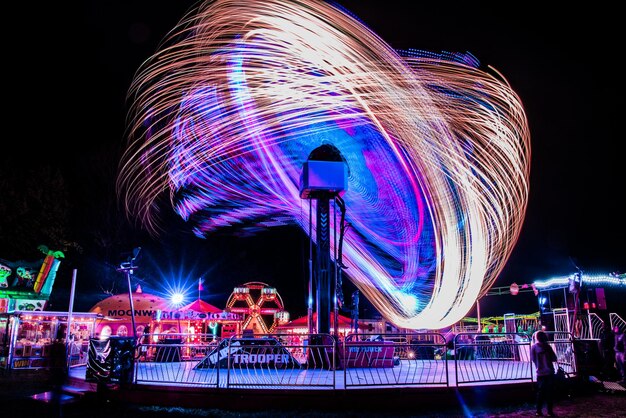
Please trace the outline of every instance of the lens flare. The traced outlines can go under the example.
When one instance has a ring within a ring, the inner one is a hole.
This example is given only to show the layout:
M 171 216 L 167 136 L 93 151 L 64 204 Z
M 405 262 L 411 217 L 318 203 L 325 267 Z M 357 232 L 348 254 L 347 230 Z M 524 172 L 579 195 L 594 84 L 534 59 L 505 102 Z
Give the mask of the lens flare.
M 342 248 L 346 275 L 386 319 L 399 327 L 439 329 L 459 321 L 492 285 L 509 256 L 520 232 L 528 197 L 530 153 L 529 129 L 522 103 L 502 75 L 490 68 L 482 70 L 473 55 L 395 50 L 344 9 L 319 1 L 254 0 L 243 2 L 219 1 L 204 2 L 190 11 L 170 33 L 157 52 L 140 67 L 129 90 L 130 113 L 127 149 L 122 159 L 117 187 L 128 213 L 155 234 L 160 231 L 159 209 L 162 197 L 168 197 L 176 212 L 202 237 L 224 228 L 252 231 L 277 225 L 297 224 L 309 233 L 309 202 L 299 198 L 299 179 L 303 164 L 313 149 L 329 144 L 338 149 L 348 166 L 348 188 L 343 196 L 349 225 Z

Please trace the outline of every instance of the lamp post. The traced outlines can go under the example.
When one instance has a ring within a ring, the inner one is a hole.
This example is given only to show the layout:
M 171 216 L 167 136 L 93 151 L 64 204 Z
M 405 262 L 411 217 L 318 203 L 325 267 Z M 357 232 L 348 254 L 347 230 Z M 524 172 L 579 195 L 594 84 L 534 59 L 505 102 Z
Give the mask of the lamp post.
M 132 257 L 129 258 L 128 261 L 122 262 L 117 270 L 117 271 L 125 274 L 127 281 L 128 287 L 130 308 L 131 312 L 132 335 L 135 340 L 137 337 L 136 333 L 135 314 L 132 292 L 131 276 L 133 273 L 133 269 L 138 268 L 132 264 L 138 256 L 141 249 L 142 248 L 138 247 L 133 250 Z

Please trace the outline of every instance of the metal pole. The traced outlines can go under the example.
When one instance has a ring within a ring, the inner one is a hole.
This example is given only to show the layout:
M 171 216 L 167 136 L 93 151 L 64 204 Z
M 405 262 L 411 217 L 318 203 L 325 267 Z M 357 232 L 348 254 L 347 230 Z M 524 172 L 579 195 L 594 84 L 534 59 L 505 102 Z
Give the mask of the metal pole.
M 333 300 L 333 316 L 334 314 L 333 322 L 334 334 L 337 339 L 339 336 L 339 323 L 338 312 L 337 289 L 338 279 L 337 273 L 339 269 L 337 258 L 338 258 L 337 237 L 337 226 L 336 207 L 335 200 L 333 200 L 333 227 L 334 249 L 334 260 L 335 260 L 333 273 L 334 271 L 334 284 L 332 284 Z
M 132 288 L 130 273 L 130 269 L 132 266 L 132 262 L 130 266 L 124 270 L 127 278 L 129 295 L 129 299 L 131 312 L 132 334 L 133 337 L 136 341 L 137 335 L 136 336 L 135 314 L 134 305 L 133 301 Z
M 307 315 L 308 333 L 311 334 L 313 333 L 313 270 L 313 255 L 312 222 L 312 200 L 309 200 L 309 252 L 308 269 L 309 277 L 308 286 Z
M 476 300 L 477 317 L 478 331 L 476 331 L 480 333 L 482 332 L 481 319 L 480 306 L 479 299 Z
M 76 269 L 73 269 L 72 278 L 70 297 L 68 315 L 68 331 L 69 331 L 71 324 L 72 316 L 73 312 L 73 308 L 75 296 L 75 290 L 77 271 Z M 67 334 L 66 337 L 69 337 L 69 334 Z
M 317 259 L 316 267 L 317 297 L 316 301 L 317 305 L 317 333 L 322 334 L 326 334 L 330 333 L 330 313 L 331 309 L 330 300 L 330 245 L 329 204 L 329 200 L 327 196 L 323 196 L 317 199 L 316 230 L 317 248 L 316 261 Z
M 71 346 L 72 342 L 71 333 L 71 324 L 73 313 L 73 308 L 75 296 L 75 289 L 77 273 L 77 269 L 73 269 L 72 275 L 72 279 L 70 297 L 68 313 L 66 335 L 65 341 L 66 345 L 66 364 L 68 371 L 72 362 L 67 360 L 71 360 Z
M 137 333 L 135 319 L 135 313 L 133 299 L 133 291 L 131 281 L 131 275 L 134 268 L 133 263 L 138 256 L 141 249 L 141 247 L 136 247 L 138 248 L 133 249 L 133 254 L 131 258 L 127 262 L 123 262 L 117 270 L 118 272 L 122 272 L 126 275 L 128 287 L 129 301 L 129 305 L 131 312 L 132 334 L 134 340 L 134 344 L 138 343 L 137 342 Z

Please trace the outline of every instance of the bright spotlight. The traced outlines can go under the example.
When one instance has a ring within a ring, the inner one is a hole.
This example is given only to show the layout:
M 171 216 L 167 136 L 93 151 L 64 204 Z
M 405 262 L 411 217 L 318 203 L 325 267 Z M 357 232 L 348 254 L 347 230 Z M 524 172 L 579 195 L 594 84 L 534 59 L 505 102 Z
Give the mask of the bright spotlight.
M 177 306 L 182 304 L 184 299 L 184 295 L 180 293 L 173 293 L 171 297 L 171 301 L 173 305 Z

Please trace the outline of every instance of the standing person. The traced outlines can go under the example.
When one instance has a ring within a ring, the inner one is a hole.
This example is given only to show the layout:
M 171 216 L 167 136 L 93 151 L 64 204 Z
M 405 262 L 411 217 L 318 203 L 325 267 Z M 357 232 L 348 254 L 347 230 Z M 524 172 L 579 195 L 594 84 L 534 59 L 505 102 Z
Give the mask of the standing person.
M 148 350 L 150 342 L 150 325 L 146 325 L 143 331 L 143 335 L 140 339 L 140 356 L 139 356 L 141 360 L 146 361 L 148 357 Z
M 52 387 L 52 397 L 51 401 L 52 413 L 52 417 L 62 417 L 62 408 L 63 386 L 65 384 L 67 377 L 67 348 L 65 342 L 57 337 L 50 347 L 50 383 Z
M 615 354 L 614 347 L 615 345 L 613 329 L 609 323 L 605 321 L 600 337 L 600 344 L 603 360 L 603 365 L 602 370 L 603 380 L 612 380 L 616 374 L 615 363 Z
M 624 334 L 616 324 L 613 329 L 615 335 L 614 338 L 614 342 L 615 362 L 619 375 L 619 383 L 626 383 L 626 374 L 624 360 L 625 360 L 626 344 L 626 338 Z
M 553 396 L 555 376 L 555 369 L 553 363 L 557 361 L 557 357 L 554 351 L 548 342 L 547 334 L 543 331 L 537 331 L 535 335 L 536 342 L 531 346 L 531 359 L 536 368 L 537 384 L 536 409 L 536 416 L 543 416 L 543 405 L 545 404 L 547 408 L 547 414 L 552 417 L 556 416 L 553 410 Z

